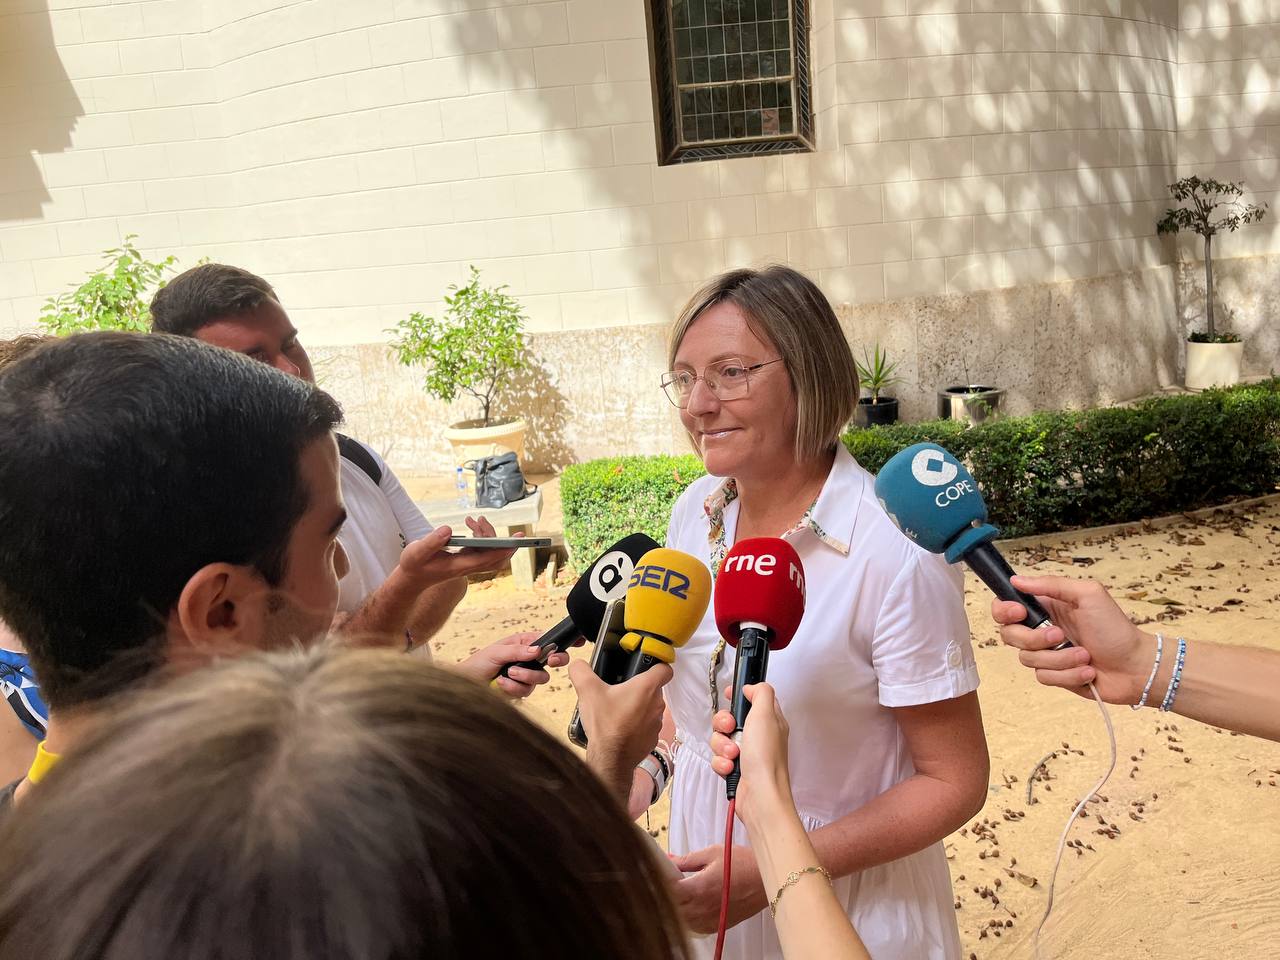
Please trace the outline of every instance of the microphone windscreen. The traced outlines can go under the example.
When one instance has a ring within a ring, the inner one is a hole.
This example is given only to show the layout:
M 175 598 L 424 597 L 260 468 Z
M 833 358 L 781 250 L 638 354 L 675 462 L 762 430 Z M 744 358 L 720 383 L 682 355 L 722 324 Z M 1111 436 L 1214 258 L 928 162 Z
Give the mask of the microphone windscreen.
M 791 641 L 803 617 L 805 600 L 804 573 L 799 556 L 790 544 L 779 538 L 753 538 L 738 542 L 726 555 L 716 582 L 714 605 L 717 627 L 728 642 L 736 647 L 742 623 L 760 623 L 771 630 L 770 650 L 782 649 Z
M 971 474 L 952 454 L 936 444 L 920 443 L 902 450 L 885 463 L 876 478 L 874 491 L 892 521 L 911 539 L 929 552 L 943 553 L 954 540 L 968 529 L 987 520 L 987 508 L 978 487 Z
M 566 599 L 567 613 L 584 637 L 594 640 L 599 630 L 607 603 L 625 597 L 636 564 L 645 554 L 660 546 L 654 539 L 642 533 L 635 533 L 620 540 L 603 552 L 579 578 Z
M 624 622 L 628 632 L 659 637 L 678 647 L 688 641 L 703 618 L 711 595 L 711 578 L 707 567 L 693 556 L 677 550 L 660 547 L 649 551 L 639 560 L 632 574 L 625 596 Z

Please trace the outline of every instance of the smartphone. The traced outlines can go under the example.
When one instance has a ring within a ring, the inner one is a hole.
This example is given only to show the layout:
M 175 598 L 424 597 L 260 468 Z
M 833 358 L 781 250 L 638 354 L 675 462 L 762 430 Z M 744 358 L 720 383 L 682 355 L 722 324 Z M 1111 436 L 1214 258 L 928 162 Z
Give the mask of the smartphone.
M 606 607 L 596 640 L 591 660 L 592 671 L 607 683 L 613 685 L 624 682 L 633 655 L 621 647 L 620 640 L 626 632 L 624 623 L 625 597 L 609 602 Z M 581 721 L 579 710 L 576 706 L 568 728 L 568 736 L 571 742 L 585 749 L 589 740 Z
M 506 549 L 532 547 L 550 547 L 554 541 L 549 537 L 475 537 L 453 536 L 447 542 L 447 546 L 480 549 Z

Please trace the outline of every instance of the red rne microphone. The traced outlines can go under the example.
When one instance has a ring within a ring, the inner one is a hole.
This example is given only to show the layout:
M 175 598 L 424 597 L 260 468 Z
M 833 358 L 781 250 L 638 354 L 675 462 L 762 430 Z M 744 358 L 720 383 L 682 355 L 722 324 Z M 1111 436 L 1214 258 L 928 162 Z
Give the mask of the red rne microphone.
M 765 681 L 770 650 L 782 649 L 791 641 L 803 618 L 805 597 L 804 571 L 799 556 L 790 544 L 779 538 L 752 538 L 737 543 L 724 558 L 714 589 L 714 612 L 718 631 L 737 651 L 731 710 L 735 720 L 735 740 L 739 741 L 750 706 L 743 692 L 744 686 Z M 726 778 L 727 797 L 733 800 L 740 777 L 739 763 L 735 759 L 733 772 Z

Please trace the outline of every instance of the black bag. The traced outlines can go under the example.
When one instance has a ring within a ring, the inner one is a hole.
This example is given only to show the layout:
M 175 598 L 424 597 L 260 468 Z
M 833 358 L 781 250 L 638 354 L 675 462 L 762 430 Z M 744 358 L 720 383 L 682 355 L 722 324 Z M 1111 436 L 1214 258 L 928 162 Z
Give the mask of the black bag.
M 537 487 L 527 484 L 521 471 L 515 452 L 471 460 L 467 465 L 475 473 L 475 506 L 479 508 L 501 508 L 512 502 L 520 500 L 536 491 Z

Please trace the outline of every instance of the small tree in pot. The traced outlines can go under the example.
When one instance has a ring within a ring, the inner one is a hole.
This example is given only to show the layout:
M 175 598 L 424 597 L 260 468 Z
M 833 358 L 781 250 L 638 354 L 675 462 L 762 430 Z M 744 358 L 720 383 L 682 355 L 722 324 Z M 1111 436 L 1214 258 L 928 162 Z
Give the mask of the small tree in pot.
M 496 422 L 492 411 L 494 396 L 505 380 L 525 363 L 524 315 L 518 301 L 507 293 L 506 285 L 483 287 L 478 269 L 473 266 L 466 286 L 452 285 L 444 298 L 445 310 L 441 319 L 415 312 L 391 329 L 393 353 L 403 365 L 426 367 L 424 390 L 430 395 L 445 402 L 453 402 L 463 392 L 478 401 L 480 418 L 453 423 L 445 432 L 459 463 L 509 449 L 523 457 L 523 438 L 527 423 L 522 419 L 506 419 Z
M 1222 182 L 1191 175 L 1169 185 L 1170 194 L 1182 205 L 1168 209 L 1157 224 L 1157 233 L 1172 235 L 1188 229 L 1203 238 L 1205 271 L 1205 302 L 1206 332 L 1192 334 L 1188 337 L 1186 387 L 1201 388 L 1238 382 L 1243 345 L 1236 334 L 1228 332 L 1219 333 L 1215 327 L 1212 243 L 1216 234 L 1233 232 L 1250 223 L 1260 221 L 1267 210 L 1267 205 L 1246 204 L 1241 201 L 1244 182 Z
M 151 326 L 149 304 L 156 291 L 164 286 L 169 275 L 175 271 L 176 257 L 168 256 L 158 261 L 150 261 L 136 248 L 136 234 L 127 234 L 118 247 L 104 251 L 106 259 L 102 267 L 74 289 L 47 299 L 40 311 L 40 322 L 47 332 L 60 336 L 92 330 L 120 330 L 134 332 L 148 332 Z
M 862 427 L 895 423 L 898 418 L 898 402 L 896 398 L 882 395 L 883 391 L 904 381 L 896 373 L 898 362 L 889 363 L 886 353 L 877 343 L 869 356 L 864 347 L 862 361 L 854 360 L 860 384 L 870 394 L 859 398 L 854 421 Z

